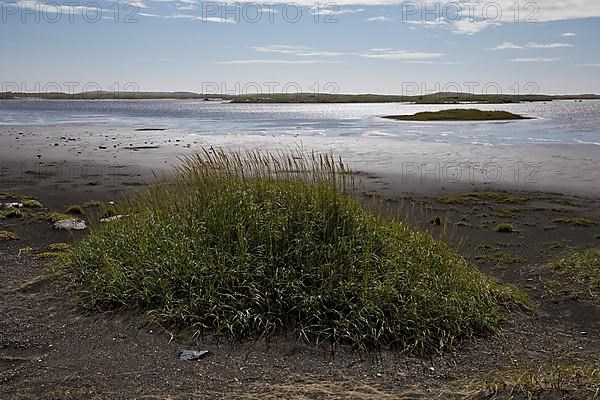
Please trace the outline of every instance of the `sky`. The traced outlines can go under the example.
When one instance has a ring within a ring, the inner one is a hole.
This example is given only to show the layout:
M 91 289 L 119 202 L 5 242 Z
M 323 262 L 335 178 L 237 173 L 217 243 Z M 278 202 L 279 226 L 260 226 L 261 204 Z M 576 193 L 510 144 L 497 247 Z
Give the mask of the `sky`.
M 120 91 L 186 91 L 229 94 L 282 92 L 414 94 L 426 94 L 441 91 L 516 94 L 561 94 L 600 93 L 600 2 L 596 0 L 540 0 L 536 2 L 509 0 L 470 2 L 462 1 L 418 2 L 399 0 L 345 0 L 317 3 L 310 0 L 299 0 L 294 3 L 272 2 L 203 2 L 199 0 L 140 0 L 129 2 L 62 0 L 42 2 L 30 0 L 4 2 L 0 1 L 0 91 L 73 92 L 97 90 Z

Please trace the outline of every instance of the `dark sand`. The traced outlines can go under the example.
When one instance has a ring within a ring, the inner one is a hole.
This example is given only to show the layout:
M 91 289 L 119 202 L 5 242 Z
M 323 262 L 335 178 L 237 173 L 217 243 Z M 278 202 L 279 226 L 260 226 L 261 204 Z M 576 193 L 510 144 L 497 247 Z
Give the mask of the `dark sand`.
M 362 184 L 360 198 L 370 204 L 384 204 L 388 211 L 436 235 L 447 229 L 444 238 L 479 267 L 496 278 L 524 288 L 538 307 L 533 313 L 511 313 L 498 336 L 460 343 L 454 351 L 424 359 L 409 358 L 395 352 L 359 353 L 344 349 L 316 348 L 281 336 L 267 342 L 233 344 L 208 338 L 198 341 L 172 327 L 161 327 L 130 312 L 86 314 L 75 305 L 76 294 L 60 279 L 39 279 L 49 262 L 35 257 L 54 242 L 75 242 L 84 233 L 57 232 L 40 215 L 45 209 L 14 219 L 0 220 L 0 229 L 17 233 L 20 240 L 0 241 L 0 316 L 0 399 L 134 398 L 463 398 L 468 394 L 480 393 L 478 398 L 492 398 L 494 391 L 486 387 L 485 381 L 497 385 L 498 398 L 507 398 L 517 378 L 506 377 L 527 371 L 550 370 L 558 366 L 579 367 L 600 364 L 600 302 L 581 286 L 561 280 L 548 266 L 548 261 L 577 248 L 600 245 L 600 203 L 598 179 L 598 150 L 593 146 L 579 149 L 535 148 L 511 149 L 511 153 L 482 146 L 468 156 L 510 164 L 515 160 L 544 160 L 547 168 L 537 183 L 479 182 L 421 181 L 419 174 L 398 174 L 398 160 L 417 163 L 463 157 L 450 146 L 403 149 L 378 144 L 376 151 L 393 154 L 395 162 L 373 164 L 375 150 L 365 148 L 364 153 L 329 145 L 355 158 Z M 196 138 L 174 132 L 118 130 L 70 126 L 50 128 L 4 128 L 0 134 L 2 164 L 0 192 L 19 192 L 42 200 L 45 208 L 64 212 L 67 206 L 93 201 L 114 201 L 153 182 L 156 175 L 170 174 L 180 155 L 225 144 L 216 139 Z M 442 204 L 437 197 L 466 191 L 507 189 L 531 198 L 525 206 L 491 201 L 474 204 Z M 594 384 L 569 378 L 558 383 L 566 392 L 543 391 L 540 398 L 593 398 Z M 179 349 L 209 349 L 214 355 L 198 362 L 178 361 Z M 229 145 L 256 148 L 267 142 L 268 138 L 234 138 Z M 562 216 L 587 218 L 594 223 L 584 226 L 552 222 Z M 511 234 L 495 233 L 494 226 L 501 222 L 513 222 L 519 231 Z M 428 224 L 434 215 L 446 221 L 444 227 Z M 30 255 L 19 254 L 26 246 L 34 249 Z M 516 207 L 522 209 L 503 214 L 501 210 Z M 360 139 L 380 143 L 377 137 Z M 280 141 L 282 148 L 293 142 Z M 580 391 L 567 390 L 575 385 Z M 91 214 L 93 206 L 84 209 Z

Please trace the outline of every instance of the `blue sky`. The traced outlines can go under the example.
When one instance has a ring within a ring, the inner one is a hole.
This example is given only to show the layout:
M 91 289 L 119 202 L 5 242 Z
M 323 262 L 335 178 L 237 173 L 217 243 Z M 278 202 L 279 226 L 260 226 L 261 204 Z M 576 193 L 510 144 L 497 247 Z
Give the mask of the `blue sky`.
M 464 2 L 421 3 L 396 0 L 344 0 L 335 4 L 301 0 L 297 3 L 203 3 L 198 0 L 142 0 L 132 3 L 99 0 L 50 3 L 27 0 L 18 2 L 4 2 L 1 6 L 0 74 L 4 90 L 49 91 L 53 86 L 65 91 L 78 91 L 82 89 L 163 91 L 230 92 L 283 91 L 418 94 L 447 89 L 484 93 L 600 93 L 600 1 L 588 0 L 522 2 L 516 15 L 513 0 L 501 0 L 470 6 Z M 425 7 L 433 11 L 425 15 Z

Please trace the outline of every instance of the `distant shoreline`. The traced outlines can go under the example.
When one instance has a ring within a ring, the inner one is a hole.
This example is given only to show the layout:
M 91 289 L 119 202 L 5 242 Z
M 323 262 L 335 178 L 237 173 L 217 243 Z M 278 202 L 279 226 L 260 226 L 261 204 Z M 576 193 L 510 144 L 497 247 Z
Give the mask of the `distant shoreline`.
M 581 101 L 586 100 L 600 100 L 600 95 L 596 94 L 562 95 L 488 95 L 465 93 L 453 93 L 443 92 L 426 95 L 415 95 L 411 96 L 401 95 L 353 94 L 321 94 L 307 93 L 285 94 L 267 94 L 237 95 L 205 94 L 189 92 L 88 92 L 71 94 L 67 93 L 22 93 L 0 92 L 0 100 L 36 99 L 49 100 L 108 100 L 112 99 L 131 100 L 186 100 L 227 101 L 233 103 L 247 103 L 251 104 L 274 103 L 393 103 L 431 104 L 463 104 L 467 103 L 504 104 L 530 102 L 547 102 L 561 100 Z

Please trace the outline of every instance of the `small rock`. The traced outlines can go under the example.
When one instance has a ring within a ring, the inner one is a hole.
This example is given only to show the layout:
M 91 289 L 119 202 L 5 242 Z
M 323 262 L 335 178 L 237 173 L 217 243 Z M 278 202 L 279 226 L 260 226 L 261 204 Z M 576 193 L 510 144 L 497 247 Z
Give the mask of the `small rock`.
M 188 361 L 192 361 L 201 359 L 210 356 L 211 354 L 209 351 L 205 350 L 201 351 L 189 350 L 184 350 L 180 352 L 179 357 L 180 360 Z
M 87 228 L 85 222 L 86 221 L 82 221 L 75 219 L 68 219 L 64 220 L 61 220 L 54 223 L 54 227 L 55 229 L 64 230 L 83 230 Z
M 9 208 L 19 208 L 23 207 L 23 205 L 22 203 L 14 202 L 11 202 L 7 203 L 0 203 L 0 208 L 8 209 Z

